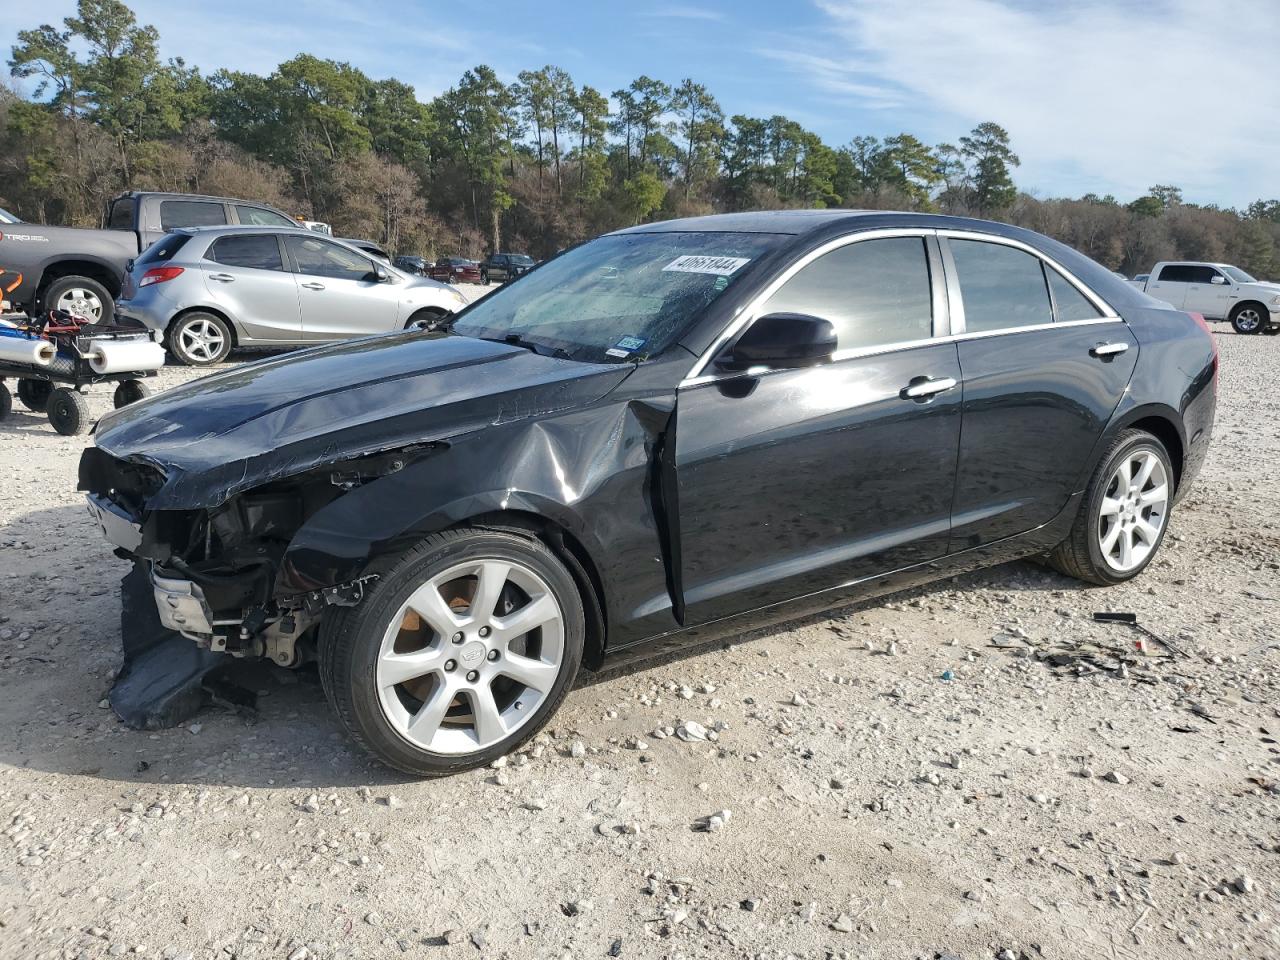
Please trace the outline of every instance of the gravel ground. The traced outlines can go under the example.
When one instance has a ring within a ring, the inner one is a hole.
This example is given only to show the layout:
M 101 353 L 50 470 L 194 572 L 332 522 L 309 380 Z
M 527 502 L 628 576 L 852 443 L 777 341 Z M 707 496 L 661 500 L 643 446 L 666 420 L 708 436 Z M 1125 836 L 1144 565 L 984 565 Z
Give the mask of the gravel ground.
M 81 440 L 57 437 L 42 418 L 18 412 L 0 428 L 0 957 L 218 958 L 471 957 L 1263 958 L 1280 956 L 1280 583 L 1280 395 L 1270 386 L 1280 362 L 1280 337 L 1237 337 L 1218 326 L 1223 357 L 1216 442 L 1200 482 L 1176 512 L 1160 557 L 1133 585 L 1091 590 L 1030 563 L 1007 565 L 602 680 L 573 692 L 551 729 L 502 767 L 435 782 L 409 782 L 366 760 L 339 733 L 313 674 L 262 669 L 245 676 L 262 696 L 254 717 L 210 707 L 186 727 L 151 734 L 124 729 L 100 703 L 118 661 L 118 562 L 92 527 L 73 488 Z M 1136 651 L 1137 632 L 1091 622 L 1096 610 L 1130 610 L 1189 656 Z M 164 386 L 190 378 L 189 371 L 166 369 Z M 91 394 L 94 413 L 105 411 L 110 391 Z

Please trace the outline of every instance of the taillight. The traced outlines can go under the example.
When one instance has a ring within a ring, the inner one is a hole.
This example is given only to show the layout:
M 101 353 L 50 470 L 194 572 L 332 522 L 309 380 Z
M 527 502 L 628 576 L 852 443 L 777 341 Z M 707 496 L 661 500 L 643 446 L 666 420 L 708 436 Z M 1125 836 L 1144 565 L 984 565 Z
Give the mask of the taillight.
M 170 266 L 149 268 L 138 281 L 138 288 L 169 281 L 176 278 L 184 272 L 184 268 Z

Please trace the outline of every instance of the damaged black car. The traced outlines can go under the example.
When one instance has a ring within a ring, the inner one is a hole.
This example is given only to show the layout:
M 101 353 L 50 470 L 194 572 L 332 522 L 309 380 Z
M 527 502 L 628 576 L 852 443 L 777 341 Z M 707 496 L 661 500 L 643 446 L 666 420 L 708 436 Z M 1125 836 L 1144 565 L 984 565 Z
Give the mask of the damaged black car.
M 360 340 L 246 364 L 163 393 L 104 417 L 79 469 L 91 512 L 130 570 L 124 581 L 121 623 L 127 658 L 110 700 L 124 721 L 143 727 L 175 722 L 198 705 L 201 678 L 229 658 L 266 658 L 286 668 L 316 663 L 327 698 L 353 738 L 393 768 L 433 776 L 486 764 L 530 738 L 559 707 L 578 675 L 1017 557 L 1041 555 L 1064 573 L 1098 585 L 1136 577 L 1159 550 L 1173 507 L 1205 460 L 1215 410 L 1217 351 L 1204 322 L 1148 298 L 1091 260 L 1045 237 L 1006 225 L 929 215 L 790 210 L 680 220 L 619 231 L 566 251 L 434 328 Z

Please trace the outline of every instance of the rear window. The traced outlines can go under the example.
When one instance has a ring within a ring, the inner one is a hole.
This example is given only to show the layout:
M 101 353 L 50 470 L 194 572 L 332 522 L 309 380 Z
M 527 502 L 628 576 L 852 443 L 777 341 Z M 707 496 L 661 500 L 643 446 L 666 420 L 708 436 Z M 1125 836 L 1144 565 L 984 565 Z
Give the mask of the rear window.
M 229 236 L 221 237 L 214 242 L 206 255 L 207 259 L 226 265 L 266 270 L 284 271 L 278 240 L 275 234 L 255 234 L 251 235 Z
M 152 244 L 135 262 L 139 265 L 143 265 L 167 261 L 171 259 L 191 238 L 190 234 L 181 233 L 177 234 L 170 234 Z
M 955 263 L 964 307 L 966 332 L 981 332 L 1052 323 L 1054 319 L 1043 269 L 1038 258 L 1019 249 L 991 242 L 952 239 L 950 246 Z
M 226 223 L 226 213 L 222 203 L 207 201 L 195 201 L 165 200 L 160 203 L 161 226 L 165 231 L 183 227 L 192 227 L 222 225 Z

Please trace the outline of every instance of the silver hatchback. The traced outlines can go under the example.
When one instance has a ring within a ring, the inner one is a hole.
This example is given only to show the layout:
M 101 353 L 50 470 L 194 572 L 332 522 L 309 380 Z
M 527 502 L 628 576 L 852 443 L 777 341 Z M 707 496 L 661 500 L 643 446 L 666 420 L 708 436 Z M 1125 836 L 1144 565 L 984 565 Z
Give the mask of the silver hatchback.
M 174 231 L 152 245 L 132 264 L 115 311 L 118 320 L 135 322 L 162 333 L 166 347 L 178 362 L 206 366 L 223 360 L 233 346 L 301 346 L 399 330 L 449 315 L 468 303 L 462 295 L 447 285 L 408 274 L 347 244 L 309 231 L 239 225 Z

